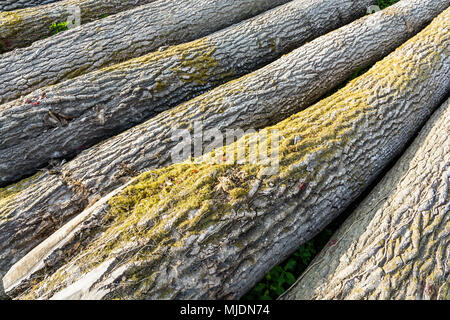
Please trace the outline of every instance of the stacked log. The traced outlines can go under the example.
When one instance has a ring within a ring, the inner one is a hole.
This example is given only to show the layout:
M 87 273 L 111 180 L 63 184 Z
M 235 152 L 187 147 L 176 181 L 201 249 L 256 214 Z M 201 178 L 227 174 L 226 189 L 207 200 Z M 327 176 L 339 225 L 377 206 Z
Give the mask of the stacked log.
M 242 23 L 201 39 L 172 47 L 52 86 L 38 90 L 19 100 L 0 106 L 0 186 L 34 173 L 53 159 L 70 157 L 85 148 L 144 121 L 160 112 L 175 106 L 234 77 L 241 76 L 274 60 L 281 55 L 311 39 L 326 33 L 362 15 L 369 1 L 327 0 L 317 0 L 309 1 L 297 0 Z M 339 77 L 343 77 L 359 65 L 370 63 L 400 44 L 438 13 L 439 5 L 419 10 L 419 5 L 412 5 L 401 12 L 413 21 L 408 30 L 400 14 L 393 20 L 387 15 L 381 16 L 382 22 L 366 31 L 358 45 L 347 53 L 353 61 L 343 63 Z M 358 23 L 345 33 L 347 46 L 339 48 L 331 47 L 330 50 L 342 53 L 353 43 L 353 33 L 362 23 Z M 375 48 L 362 56 L 355 49 L 366 48 L 368 44 Z M 394 36 L 390 36 L 390 28 L 397 30 Z M 376 32 L 376 38 L 369 38 Z
M 449 240 L 450 204 L 448 195 L 450 179 L 450 143 L 448 136 L 450 129 L 450 100 L 447 100 L 435 113 L 412 144 L 397 163 L 339 229 L 325 248 L 312 263 L 310 267 L 290 290 L 281 299 L 416 299 L 436 299 L 449 300 Z
M 0 53 L 27 46 L 38 40 L 51 36 L 54 31 L 49 27 L 53 24 L 64 23 L 68 21 L 71 16 L 76 22 L 76 14 L 79 13 L 80 23 L 84 24 L 90 22 L 97 20 L 103 17 L 123 11 L 145 4 L 155 1 L 156 0 L 75 0 L 67 0 L 40 6 L 6 12 L 0 12 Z
M 17 49 L 2 55 L 0 61 L 0 103 L 12 100 L 45 86 L 53 84 L 117 63 L 152 52 L 161 47 L 191 41 L 256 15 L 274 7 L 288 2 L 288 0 L 243 0 L 237 1 L 219 0 L 160 0 L 67 31 L 35 43 L 29 47 Z
M 335 94 L 267 129 L 272 134 L 258 145 L 272 144 L 277 131 L 280 137 L 279 146 L 271 149 L 279 151 L 279 168 L 270 176 L 264 163 L 211 163 L 218 151 L 204 155 L 202 163 L 184 162 L 144 173 L 124 189 L 112 194 L 109 200 L 100 202 L 81 215 L 85 217 L 62 232 L 51 237 L 32 251 L 13 267 L 14 276 L 7 277 L 6 290 L 16 298 L 238 298 L 273 266 L 318 232 L 361 193 L 397 154 L 450 92 L 450 36 L 448 32 L 450 9 L 447 9 L 424 30 L 376 65 L 364 75 L 353 81 Z M 258 134 L 254 133 L 246 136 L 225 148 L 225 155 L 247 153 L 252 149 L 248 144 Z

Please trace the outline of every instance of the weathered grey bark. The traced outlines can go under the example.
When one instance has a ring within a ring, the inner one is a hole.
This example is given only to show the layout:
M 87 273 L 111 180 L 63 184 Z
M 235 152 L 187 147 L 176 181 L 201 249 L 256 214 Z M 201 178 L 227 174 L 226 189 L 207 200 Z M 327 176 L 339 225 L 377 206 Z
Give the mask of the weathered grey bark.
M 74 14 L 70 8 L 75 6 L 80 9 L 81 19 L 81 23 L 83 24 L 100 19 L 103 15 L 109 15 L 124 11 L 134 7 L 156 1 L 157 0 L 67 0 L 41 6 L 7 12 L 0 12 L 0 53 L 27 46 L 36 41 L 52 35 L 52 31 L 49 26 L 54 23 L 66 22 L 70 16 Z
M 16 298 L 236 298 L 242 295 L 269 269 L 318 232 L 360 194 L 389 161 L 393 159 L 450 91 L 450 35 L 447 31 L 450 14 L 449 8 L 427 28 L 360 77 L 332 96 L 268 129 L 279 130 L 279 170 L 272 176 L 263 176 L 267 167 L 262 164 L 182 163 L 145 173 L 111 199 L 104 199 L 77 217 L 18 262 L 4 284 L 10 295 Z M 238 143 L 228 146 L 226 155 L 236 147 L 240 150 L 247 150 L 241 139 Z M 218 156 L 213 153 L 205 156 L 203 160 Z M 7 200 L 6 206 L 14 204 Z
M 278 5 L 286 3 L 290 0 L 242 0 L 238 1 L 220 0 L 159 0 L 149 4 L 108 17 L 37 42 L 28 47 L 19 49 L 3 54 L 0 58 L 0 94 L 0 103 L 12 100 L 42 87 L 60 82 L 97 69 L 152 52 L 162 46 L 177 44 L 193 40 L 219 30 L 265 11 Z
M 449 299 L 449 258 L 450 260 L 449 241 L 450 204 L 448 195 L 450 179 L 450 141 L 448 137 L 450 130 L 450 100 L 446 101 L 432 117 L 408 150 L 337 232 L 329 243 L 299 280 L 281 299 Z
M 0 4 L 0 11 L 7 11 L 25 8 L 30 7 L 47 4 L 55 2 L 60 2 L 62 1 L 54 0 L 2 0 Z
M 179 126 L 187 128 L 197 120 L 203 121 L 205 129 L 224 130 L 228 128 L 260 128 L 304 108 L 339 82 L 351 74 L 353 69 L 364 65 L 379 55 L 383 55 L 385 48 L 390 48 L 403 38 L 410 21 L 398 14 L 400 4 L 392 9 L 372 15 L 313 41 L 270 65 L 238 80 L 226 84 L 169 111 L 164 112 L 149 121 L 85 151 L 72 161 L 55 170 L 6 188 L 0 198 L 0 242 L 0 272 L 6 272 L 11 265 L 17 261 L 70 218 L 79 213 L 90 203 L 114 189 L 132 176 L 149 169 L 168 165 L 173 160 L 170 155 L 172 149 L 178 142 L 170 140 Z M 431 8 L 424 3 L 420 8 L 421 15 L 426 16 Z M 421 18 L 413 15 L 412 25 Z M 401 36 L 396 37 L 392 30 L 397 30 Z M 335 46 L 336 41 L 341 41 L 341 46 Z M 357 32 L 361 37 L 354 37 Z
M 81 146 L 89 146 L 105 138 L 118 133 L 219 84 L 234 76 L 243 75 L 273 60 L 310 39 L 326 33 L 364 14 L 372 0 L 320 0 L 308 1 L 298 0 L 279 7 L 259 16 L 198 40 L 166 49 L 68 81 L 36 91 L 22 99 L 0 106 L 0 186 L 34 172 L 52 159 L 74 155 Z M 366 41 L 353 48 L 345 57 L 355 61 L 343 63 L 344 74 L 338 74 L 340 79 L 360 64 L 375 60 L 407 39 L 409 34 L 400 15 L 394 19 L 382 16 L 386 25 L 373 27 L 365 33 Z M 434 10 L 417 10 L 420 6 L 411 6 L 414 10 L 404 10 L 403 14 L 413 21 L 411 32 L 416 31 L 438 13 L 439 5 L 433 4 Z M 358 50 L 365 49 L 369 42 L 376 48 L 360 58 Z M 347 33 L 348 45 L 354 45 L 353 34 Z M 390 29 L 400 25 L 404 25 L 392 37 Z M 277 78 L 277 67 L 268 69 Z M 367 36 L 382 30 L 375 39 Z M 346 49 L 331 47 L 330 51 L 342 51 Z M 323 45 L 315 49 L 316 53 L 323 52 Z M 267 69 L 260 72 L 267 78 Z M 440 1 L 441 7 L 450 0 Z M 353 26 L 352 32 L 361 25 Z M 308 57 L 313 57 L 312 53 L 308 52 Z M 383 38 L 382 44 L 376 42 Z M 202 115 L 209 115 L 207 110 Z

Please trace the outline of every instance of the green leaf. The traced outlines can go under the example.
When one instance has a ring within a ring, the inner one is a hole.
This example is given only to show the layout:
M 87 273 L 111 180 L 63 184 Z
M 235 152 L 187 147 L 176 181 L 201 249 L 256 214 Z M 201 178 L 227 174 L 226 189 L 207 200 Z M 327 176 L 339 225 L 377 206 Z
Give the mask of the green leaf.
M 292 273 L 288 272 L 286 274 L 286 279 L 289 286 L 293 284 L 294 282 L 295 284 L 296 279 Z
M 284 268 L 284 270 L 288 271 L 289 270 L 294 270 L 297 263 L 295 259 L 289 259 Z

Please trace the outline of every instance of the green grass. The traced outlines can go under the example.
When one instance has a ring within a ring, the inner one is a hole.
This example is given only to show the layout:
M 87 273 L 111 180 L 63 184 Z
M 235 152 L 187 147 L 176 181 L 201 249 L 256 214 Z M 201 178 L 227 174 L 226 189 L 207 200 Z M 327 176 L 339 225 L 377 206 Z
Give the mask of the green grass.
M 68 22 L 62 22 L 56 23 L 56 22 L 52 24 L 51 24 L 49 28 L 52 33 L 52 35 L 55 35 L 60 32 L 68 30 Z

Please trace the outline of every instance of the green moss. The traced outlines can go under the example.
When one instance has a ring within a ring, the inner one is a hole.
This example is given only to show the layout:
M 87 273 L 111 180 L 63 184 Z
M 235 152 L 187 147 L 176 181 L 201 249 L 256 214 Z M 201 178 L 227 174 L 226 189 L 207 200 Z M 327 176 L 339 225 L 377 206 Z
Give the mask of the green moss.
M 229 193 L 232 199 L 237 199 L 246 196 L 248 194 L 248 190 L 244 188 L 238 187 L 239 188 L 232 189 Z
M 180 61 L 180 65 L 172 69 L 182 81 L 189 83 L 193 82 L 198 85 L 204 85 L 210 82 L 213 76 L 222 72 L 223 71 L 218 61 L 212 56 L 217 49 L 204 39 L 196 41 L 195 46 L 196 51 L 188 50 L 183 50 L 179 56 Z M 234 71 L 229 71 L 222 75 L 225 78 L 229 78 L 234 75 Z
M 152 64 L 156 62 L 173 59 L 179 60 L 171 69 L 174 73 L 176 78 L 185 83 L 193 83 L 200 86 L 206 85 L 215 79 L 220 79 L 224 81 L 234 76 L 234 70 L 225 70 L 213 56 L 216 49 L 214 45 L 210 42 L 209 38 L 206 37 L 201 39 L 178 45 L 169 47 L 161 51 L 157 51 L 150 54 L 115 65 L 104 68 L 103 71 L 124 71 L 134 67 L 141 67 L 145 64 Z M 168 84 L 161 81 L 156 81 L 155 87 L 155 91 L 159 92 L 167 88 Z
M 9 211 L 9 203 L 15 196 L 35 183 L 38 178 L 43 174 L 40 172 L 26 179 L 21 180 L 21 181 L 3 188 L 0 188 L 0 218 L 2 217 L 4 218 Z
M 21 180 L 21 181 L 3 188 L 0 188 L 0 207 L 2 207 L 2 205 L 7 199 L 12 197 L 21 192 L 33 184 L 42 174 L 42 172 L 40 172 L 28 178 Z
M 272 52 L 275 52 L 277 47 L 276 45 L 276 41 L 272 38 L 270 40 L 270 47 Z
M 72 79 L 81 75 L 85 74 L 86 72 L 89 68 L 89 66 L 85 65 L 83 66 L 82 66 L 77 69 L 73 70 L 69 72 L 63 77 L 62 78 L 68 79 Z
M 49 27 L 50 32 L 51 30 L 52 35 L 56 35 L 56 34 L 61 32 L 64 31 L 68 30 L 68 22 L 53 22 Z
M 161 91 L 165 90 L 166 87 L 167 89 L 167 84 L 164 82 L 160 81 L 156 81 L 156 89 L 157 91 Z
M 21 16 L 16 12 L 14 11 L 10 11 L 12 12 L 0 12 L 0 24 L 6 25 L 9 28 L 14 26 L 20 23 L 22 20 Z
M 110 208 L 104 220 L 101 236 L 86 248 L 84 256 L 79 258 L 78 264 L 89 270 L 104 261 L 117 255 L 120 250 L 138 239 L 146 245 L 140 245 L 139 254 L 120 258 L 129 261 L 145 261 L 155 265 L 169 252 L 174 252 L 179 249 L 187 238 L 205 233 L 209 226 L 225 221 L 228 215 L 248 209 L 249 201 L 235 201 L 235 196 L 240 197 L 246 194 L 265 167 L 261 164 L 218 163 L 213 161 L 218 153 L 217 150 L 202 157 L 203 163 L 185 162 L 147 172 L 139 176 L 135 182 L 109 201 Z M 424 63 L 424 70 L 419 70 L 412 60 L 403 52 L 392 55 L 378 63 L 361 77 L 354 80 L 335 94 L 273 126 L 268 128 L 269 132 L 278 131 L 281 138 L 279 146 L 280 162 L 279 173 L 263 179 L 260 190 L 271 184 L 291 186 L 299 181 L 304 181 L 305 185 L 316 180 L 320 170 L 307 171 L 308 161 L 313 161 L 316 168 L 322 168 L 332 162 L 336 149 L 343 149 L 354 139 L 355 129 L 352 124 L 357 123 L 376 111 L 367 98 L 375 95 L 373 86 L 375 82 L 381 87 L 390 87 L 394 85 L 398 95 L 409 90 L 410 79 L 416 79 L 435 68 L 436 64 Z M 248 142 L 253 135 L 248 134 L 235 143 L 222 148 L 224 155 L 244 154 L 248 157 L 251 152 Z M 220 243 L 228 234 L 224 230 L 202 240 L 201 246 Z M 227 86 L 233 90 L 240 90 L 245 84 L 245 77 L 236 82 L 230 82 Z M 417 44 L 429 41 L 426 34 L 412 40 Z M 359 176 L 358 172 L 353 172 L 354 176 Z M 198 97 L 193 103 L 202 100 Z M 432 55 L 424 60 L 432 59 Z

